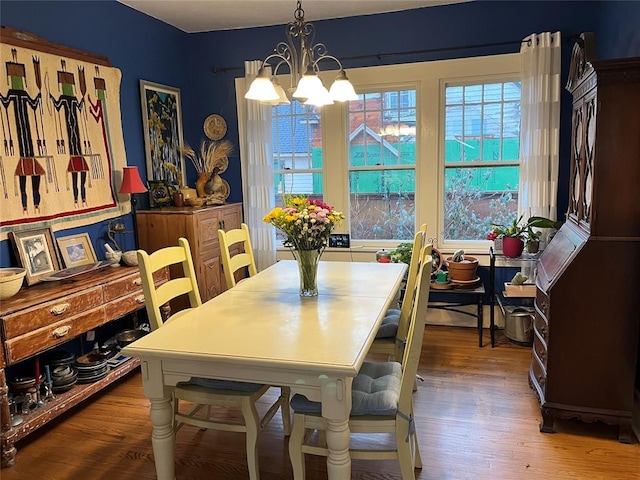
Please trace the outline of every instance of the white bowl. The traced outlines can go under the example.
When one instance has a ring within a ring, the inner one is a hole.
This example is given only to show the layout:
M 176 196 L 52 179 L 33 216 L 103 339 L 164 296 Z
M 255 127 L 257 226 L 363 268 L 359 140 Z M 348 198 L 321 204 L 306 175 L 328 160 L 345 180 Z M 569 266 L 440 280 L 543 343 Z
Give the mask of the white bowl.
M 137 266 L 138 264 L 137 251 L 135 250 L 130 250 L 132 251 L 127 251 L 122 254 L 122 261 L 125 265 L 132 266 Z
M 106 260 L 108 260 L 110 263 L 112 267 L 118 267 L 120 263 L 120 261 L 122 257 L 122 252 L 120 251 L 115 251 L 111 252 L 107 251 L 105 254 Z
M 26 270 L 23 268 L 0 268 L 0 300 L 4 300 L 16 295 L 22 286 L 23 280 L 26 274 Z

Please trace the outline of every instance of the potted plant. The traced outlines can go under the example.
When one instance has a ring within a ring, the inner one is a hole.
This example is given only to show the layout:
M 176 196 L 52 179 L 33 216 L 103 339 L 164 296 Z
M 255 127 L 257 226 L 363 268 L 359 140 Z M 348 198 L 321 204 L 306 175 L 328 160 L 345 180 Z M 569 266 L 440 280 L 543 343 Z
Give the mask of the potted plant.
M 477 258 L 464 254 L 464 250 L 457 250 L 452 256 L 447 258 L 446 261 L 449 279 L 453 281 L 466 282 L 471 282 L 476 280 L 476 273 L 479 262 Z
M 502 246 L 504 255 L 508 257 L 515 258 L 520 256 L 524 248 L 524 242 L 527 237 L 527 226 L 520 223 L 523 217 L 522 214 L 519 218 L 515 218 L 510 225 L 507 225 L 491 223 L 493 230 L 491 234 L 495 238 L 502 238 Z
M 411 261 L 413 246 L 413 242 L 406 242 L 398 245 L 395 249 L 390 252 L 391 261 L 395 263 L 404 263 L 409 265 Z
M 539 247 L 539 240 L 542 232 L 533 229 L 555 228 L 556 229 L 560 227 L 562 222 L 549 219 L 544 217 L 536 216 L 530 217 L 525 223 L 521 223 L 523 215 L 516 219 L 509 225 L 498 224 L 492 223 L 493 230 L 489 236 L 493 238 L 502 238 L 503 242 L 503 252 L 505 256 L 513 258 L 519 257 L 522 253 L 526 241 L 529 253 L 535 253 Z

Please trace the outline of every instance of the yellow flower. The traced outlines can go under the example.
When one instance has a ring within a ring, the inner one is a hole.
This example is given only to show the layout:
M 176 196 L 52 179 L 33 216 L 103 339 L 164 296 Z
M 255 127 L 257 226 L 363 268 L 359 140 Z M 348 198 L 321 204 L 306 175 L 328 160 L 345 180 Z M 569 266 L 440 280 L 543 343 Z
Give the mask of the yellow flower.
M 279 230 L 286 241 L 285 245 L 297 250 L 323 250 L 328 244 L 329 235 L 335 227 L 341 224 L 344 215 L 321 201 L 309 199 L 303 196 L 284 195 L 282 199 L 282 207 L 276 207 L 262 219 L 267 223 L 271 223 Z

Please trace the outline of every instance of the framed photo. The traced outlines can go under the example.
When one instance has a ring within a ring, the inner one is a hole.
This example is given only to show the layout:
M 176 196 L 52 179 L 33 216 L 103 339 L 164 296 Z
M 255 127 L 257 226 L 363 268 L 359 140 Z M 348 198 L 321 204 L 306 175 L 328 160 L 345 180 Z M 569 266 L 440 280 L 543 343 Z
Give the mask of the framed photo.
M 163 181 L 167 184 L 180 185 L 185 185 L 185 169 L 183 156 L 181 152 L 183 145 L 180 90 L 176 88 L 155 83 L 140 79 L 140 89 L 147 172 L 148 181 Z
M 86 232 L 81 234 L 57 238 L 57 242 L 65 268 L 67 268 L 85 265 L 90 265 L 97 263 L 97 259 L 89 236 Z
M 27 230 L 15 232 L 11 232 L 11 236 L 16 253 L 22 267 L 26 269 L 26 278 L 28 286 L 39 282 L 41 277 L 49 276 L 60 269 L 52 233 L 51 228 L 41 228 L 39 229 Z
M 166 206 L 171 205 L 171 196 L 169 188 L 164 181 L 149 181 L 149 202 L 151 208 Z

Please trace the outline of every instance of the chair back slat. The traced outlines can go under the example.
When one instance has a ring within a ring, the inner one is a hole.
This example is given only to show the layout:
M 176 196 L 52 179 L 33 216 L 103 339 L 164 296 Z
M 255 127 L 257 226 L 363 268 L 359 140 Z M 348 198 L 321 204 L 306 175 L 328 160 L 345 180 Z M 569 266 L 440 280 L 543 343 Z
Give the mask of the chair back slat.
M 425 318 L 427 310 L 430 287 L 430 280 L 432 269 L 432 258 L 430 254 L 430 245 L 426 245 L 422 249 L 419 255 L 422 259 L 416 282 L 416 298 L 414 307 L 412 311 L 410 320 L 406 346 L 402 359 L 402 375 L 400 396 L 399 403 L 399 410 L 406 413 L 412 411 L 411 405 L 415 380 L 418 368 L 422 347 L 425 328 Z
M 250 276 L 254 276 L 257 272 L 248 227 L 246 224 L 242 223 L 240 228 L 227 231 L 219 229 L 218 234 L 223 268 L 228 290 L 236 285 L 235 273 L 242 268 L 247 268 Z M 233 249 L 242 246 L 242 252 L 231 255 Z
M 412 255 L 407 274 L 407 279 L 404 296 L 401 305 L 396 336 L 396 349 L 401 348 L 405 343 L 410 324 L 411 314 L 415 300 L 417 288 L 416 282 L 419 270 L 423 260 L 422 251 L 425 246 L 425 233 L 422 229 L 415 233 L 412 251 Z M 426 255 L 431 255 L 432 246 L 430 243 L 427 247 Z M 396 351 L 395 359 L 402 358 L 402 351 Z
M 179 238 L 179 246 L 166 247 L 150 254 L 143 250 L 137 250 L 138 261 L 147 313 L 153 330 L 161 327 L 165 320 L 161 311 L 162 306 L 171 300 L 185 294 L 189 296 L 189 303 L 191 308 L 199 307 L 202 303 L 199 291 L 189 244 L 186 238 Z M 155 285 L 153 274 L 160 270 L 177 264 L 181 264 L 183 276 L 174 278 L 159 286 Z

